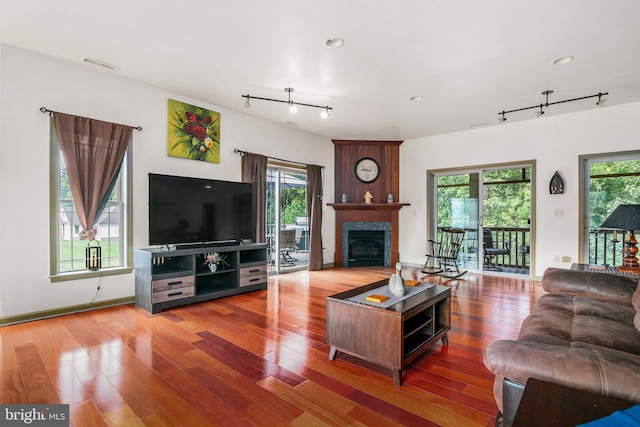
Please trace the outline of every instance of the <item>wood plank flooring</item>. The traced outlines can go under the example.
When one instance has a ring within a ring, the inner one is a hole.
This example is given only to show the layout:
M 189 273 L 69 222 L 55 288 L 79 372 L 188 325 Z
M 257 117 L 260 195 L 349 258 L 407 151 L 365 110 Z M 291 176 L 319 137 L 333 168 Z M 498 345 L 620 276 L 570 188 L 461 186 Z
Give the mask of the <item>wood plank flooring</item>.
M 269 278 L 268 290 L 177 308 L 153 316 L 130 304 L 0 328 L 0 403 L 69 403 L 71 425 L 76 426 L 403 426 L 493 426 L 497 410 L 492 394 L 493 376 L 482 364 L 483 349 L 493 340 L 514 338 L 534 302 L 543 292 L 539 283 L 528 279 L 467 273 L 463 279 L 450 280 L 432 275 L 428 281 L 452 287 L 452 326 L 447 347 L 439 342 L 404 371 L 402 387 L 394 387 L 388 370 L 340 353 L 333 362 L 328 359 L 329 348 L 325 341 L 326 296 L 390 276 L 392 269 L 380 268 L 331 269 L 318 272 L 297 272 Z M 425 275 L 416 270 L 403 269 L 403 278 L 418 279 Z

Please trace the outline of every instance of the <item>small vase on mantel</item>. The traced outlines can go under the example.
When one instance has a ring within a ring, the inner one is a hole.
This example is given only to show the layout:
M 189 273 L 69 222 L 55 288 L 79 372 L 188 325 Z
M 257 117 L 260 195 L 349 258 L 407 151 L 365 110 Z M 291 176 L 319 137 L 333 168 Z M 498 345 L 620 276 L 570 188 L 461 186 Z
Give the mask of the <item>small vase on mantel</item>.
M 405 280 L 401 276 L 401 265 L 398 261 L 396 264 L 396 273 L 392 274 L 389 280 L 389 290 L 391 294 L 397 297 L 404 296 L 405 292 Z

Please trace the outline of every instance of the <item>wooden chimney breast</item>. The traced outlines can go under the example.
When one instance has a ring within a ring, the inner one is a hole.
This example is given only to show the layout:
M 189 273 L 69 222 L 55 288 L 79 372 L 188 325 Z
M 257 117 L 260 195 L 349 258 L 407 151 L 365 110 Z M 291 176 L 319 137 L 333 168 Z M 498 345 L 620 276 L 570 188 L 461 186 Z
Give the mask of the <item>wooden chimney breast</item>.
M 343 254 L 343 223 L 348 222 L 389 222 L 391 226 L 391 236 L 390 261 L 392 266 L 399 261 L 398 244 L 398 213 L 399 209 L 409 204 L 401 202 L 399 191 L 399 148 L 402 141 L 333 140 L 335 159 L 335 178 L 334 197 L 335 203 L 329 203 L 336 210 L 336 251 L 334 261 L 336 267 L 346 266 L 345 254 Z M 365 173 L 361 176 L 366 182 L 358 178 L 355 168 L 359 161 L 370 159 L 378 166 L 379 172 L 378 176 L 372 180 L 372 176 Z M 364 197 L 367 191 L 374 197 L 370 203 L 365 203 Z M 348 203 L 341 203 L 343 192 L 348 195 Z M 390 193 L 393 197 L 393 203 L 388 203 L 387 197 Z

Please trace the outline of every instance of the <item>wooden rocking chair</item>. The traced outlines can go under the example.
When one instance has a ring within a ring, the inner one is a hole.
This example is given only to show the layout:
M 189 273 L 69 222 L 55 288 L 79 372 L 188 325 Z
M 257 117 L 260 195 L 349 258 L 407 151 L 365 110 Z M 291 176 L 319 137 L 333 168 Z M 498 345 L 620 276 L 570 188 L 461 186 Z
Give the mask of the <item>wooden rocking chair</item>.
M 430 248 L 430 253 L 426 254 L 427 259 L 422 272 L 428 274 L 442 274 L 443 277 L 456 278 L 462 276 L 467 272 L 466 270 L 461 272 L 458 266 L 458 255 L 464 239 L 465 230 L 448 228 L 442 228 L 440 241 L 429 240 Z

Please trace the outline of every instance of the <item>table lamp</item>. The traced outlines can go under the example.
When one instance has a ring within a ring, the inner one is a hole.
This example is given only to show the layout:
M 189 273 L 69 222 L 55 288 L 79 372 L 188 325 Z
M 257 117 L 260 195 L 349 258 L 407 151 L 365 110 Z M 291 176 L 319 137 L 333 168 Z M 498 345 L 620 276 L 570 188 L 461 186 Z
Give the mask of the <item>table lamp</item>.
M 623 257 L 623 265 L 617 268 L 620 271 L 625 272 L 640 273 L 640 266 L 636 255 L 638 251 L 637 245 L 637 241 L 634 234 L 635 230 L 640 230 L 640 204 L 621 204 L 615 209 L 601 225 L 602 228 L 607 228 L 628 231 L 624 240 Z

